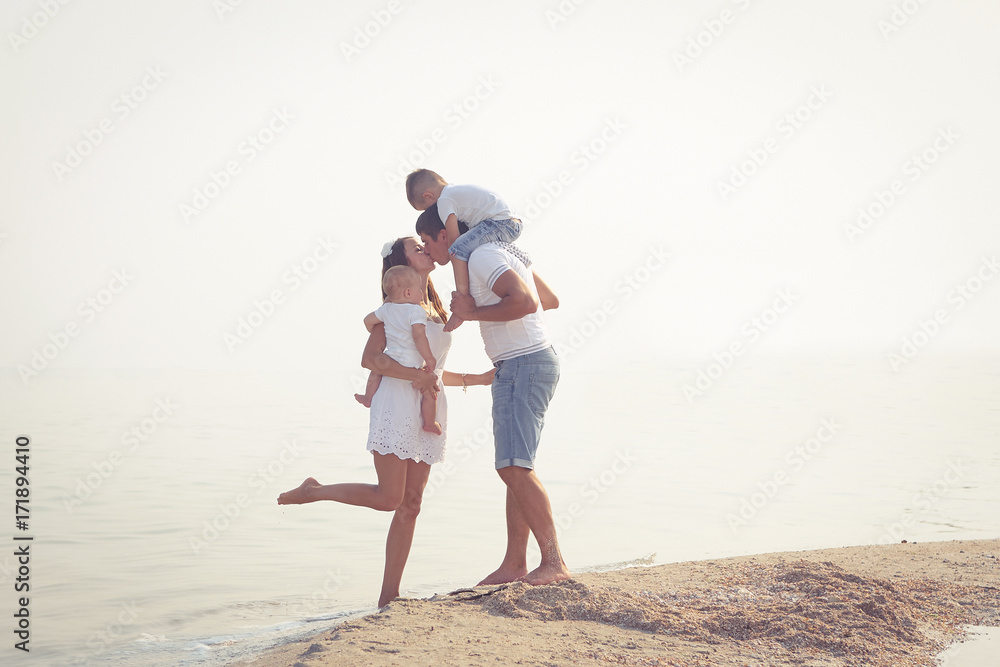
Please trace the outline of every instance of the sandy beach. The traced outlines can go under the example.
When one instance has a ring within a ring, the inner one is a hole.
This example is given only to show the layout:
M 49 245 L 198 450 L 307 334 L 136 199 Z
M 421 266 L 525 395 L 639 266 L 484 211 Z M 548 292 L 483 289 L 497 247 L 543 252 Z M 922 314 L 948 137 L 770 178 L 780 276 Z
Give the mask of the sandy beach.
M 739 557 L 575 574 L 573 580 L 534 588 L 522 583 L 464 589 L 424 599 L 398 599 L 374 614 L 348 622 L 306 640 L 279 647 L 242 664 L 260 667 L 322 667 L 330 665 L 670 665 L 688 667 L 708 665 L 836 667 L 862 665 L 897 667 L 935 664 L 934 656 L 962 636 L 968 625 L 1000 625 L 1000 539 L 851 547 Z

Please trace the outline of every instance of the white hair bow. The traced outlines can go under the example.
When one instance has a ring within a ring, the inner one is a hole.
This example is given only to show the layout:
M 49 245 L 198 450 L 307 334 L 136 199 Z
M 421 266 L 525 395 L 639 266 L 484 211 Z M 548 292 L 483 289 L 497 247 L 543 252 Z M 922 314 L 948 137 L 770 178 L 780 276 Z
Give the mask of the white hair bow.
M 381 257 L 384 259 L 388 257 L 391 253 L 393 247 L 396 241 L 391 239 L 390 241 L 386 242 L 383 247 L 381 251 Z

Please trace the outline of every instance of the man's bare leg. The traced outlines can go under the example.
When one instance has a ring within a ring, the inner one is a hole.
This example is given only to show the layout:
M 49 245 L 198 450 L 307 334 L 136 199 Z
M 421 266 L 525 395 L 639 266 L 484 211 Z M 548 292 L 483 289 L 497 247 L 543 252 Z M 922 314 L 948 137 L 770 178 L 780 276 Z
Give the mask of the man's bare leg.
M 506 496 L 507 549 L 502 563 L 500 567 L 481 581 L 478 585 L 486 585 L 506 583 L 517 580 L 527 574 L 526 552 L 530 529 L 519 508 L 512 492 L 507 488 Z
M 430 464 L 407 460 L 406 485 L 403 501 L 396 510 L 387 535 L 384 575 L 378 605 L 382 607 L 398 597 L 403 570 L 406 563 L 412 542 L 416 520 L 420 510 L 423 491 L 426 485 L 431 467 Z
M 542 585 L 572 578 L 571 574 L 562 558 L 559 550 L 551 508 L 546 492 L 532 469 L 511 466 L 497 470 L 508 489 L 520 514 L 520 521 L 526 523 L 538 544 L 541 555 L 541 563 L 537 568 L 518 579 L 533 585 Z M 526 540 L 519 546 L 522 557 L 526 563 Z M 510 525 L 507 533 L 511 535 Z M 515 524 L 515 531 L 519 528 Z
M 393 511 L 398 508 L 403 499 L 406 479 L 406 462 L 391 454 L 385 455 L 373 452 L 375 466 L 379 484 L 346 483 L 322 485 L 312 477 L 306 479 L 300 486 L 279 495 L 277 500 L 278 504 L 301 504 L 325 500 L 366 507 L 381 511 Z

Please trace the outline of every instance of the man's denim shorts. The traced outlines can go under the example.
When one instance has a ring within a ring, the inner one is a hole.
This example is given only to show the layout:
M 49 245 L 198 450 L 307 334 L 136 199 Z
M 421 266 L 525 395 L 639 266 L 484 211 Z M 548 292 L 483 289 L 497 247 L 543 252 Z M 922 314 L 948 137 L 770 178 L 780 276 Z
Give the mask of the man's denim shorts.
M 492 413 L 495 444 L 495 468 L 499 469 L 512 466 L 532 469 L 548 405 L 554 394 L 560 375 L 559 361 L 554 349 L 550 348 L 495 363 L 497 369 L 492 385 L 493 408 Z
M 484 220 L 459 237 L 449 248 L 449 254 L 458 259 L 468 262 L 473 250 L 486 243 L 495 242 L 499 243 L 503 242 L 512 243 L 520 236 L 523 226 L 520 220 L 511 219 L 494 220 Z

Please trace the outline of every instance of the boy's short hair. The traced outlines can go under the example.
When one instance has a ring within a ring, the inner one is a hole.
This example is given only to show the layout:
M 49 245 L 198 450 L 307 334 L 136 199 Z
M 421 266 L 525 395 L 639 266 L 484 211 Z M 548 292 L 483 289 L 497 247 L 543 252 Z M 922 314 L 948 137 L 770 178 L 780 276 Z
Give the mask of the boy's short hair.
M 420 278 L 418 273 L 412 267 L 405 265 L 397 265 L 386 270 L 382 277 L 382 289 L 384 293 L 394 298 L 403 289 L 407 287 L 414 287 L 419 288 Z
M 415 205 L 419 202 L 422 195 L 431 184 L 447 185 L 447 182 L 439 175 L 435 172 L 428 169 L 416 169 L 407 176 L 405 185 L 407 198 L 411 205 Z

